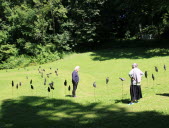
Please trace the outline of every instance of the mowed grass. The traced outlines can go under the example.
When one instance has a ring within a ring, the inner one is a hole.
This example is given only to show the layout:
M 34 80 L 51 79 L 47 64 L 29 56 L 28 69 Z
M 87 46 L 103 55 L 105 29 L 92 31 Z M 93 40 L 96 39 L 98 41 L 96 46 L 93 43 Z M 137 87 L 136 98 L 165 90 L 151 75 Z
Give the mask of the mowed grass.
M 140 128 L 145 127 L 154 128 L 168 127 L 169 123 L 169 68 L 168 70 L 169 62 L 168 49 L 141 49 L 113 49 L 90 52 L 75 54 L 70 55 L 61 60 L 43 65 L 42 64 L 40 70 L 45 69 L 45 71 L 42 78 L 38 70 L 39 66 L 35 66 L 24 68 L 5 70 L 0 70 L 0 128 L 68 128 L 105 128 L 118 127 L 120 128 L 129 127 L 127 128 L 136 127 Z M 142 82 L 142 89 L 143 97 L 138 104 L 128 105 L 130 98 L 130 80 L 128 74 L 131 69 L 131 63 L 138 63 L 139 67 L 143 72 L 148 71 L 148 80 L 143 75 Z M 71 74 L 75 66 L 80 65 L 79 77 L 80 75 L 80 82 L 77 91 L 77 98 L 70 97 L 72 91 L 67 91 L 70 84 L 72 90 Z M 53 80 L 55 90 L 47 91 L 49 84 Z M 158 66 L 159 72 L 155 72 L 154 66 Z M 119 77 L 125 78 L 125 82 L 120 81 Z M 30 80 L 32 79 L 33 91 L 30 86 Z M 93 82 L 96 82 L 97 87 L 93 89 Z M 109 77 L 109 82 L 106 86 L 106 77 Z M 23 84 L 16 89 L 16 84 L 21 83 Z M 155 81 L 153 81 L 151 77 L 153 73 L 155 77 Z M 68 82 L 67 86 L 64 86 L 65 78 Z M 47 85 L 44 85 L 44 79 L 47 78 Z M 57 77 L 54 70 L 58 69 L 58 75 Z M 11 84 L 13 79 L 15 85 L 13 88 Z M 166 72 L 163 67 L 165 63 L 167 68 Z M 47 75 L 48 73 L 52 73 L 48 79 Z

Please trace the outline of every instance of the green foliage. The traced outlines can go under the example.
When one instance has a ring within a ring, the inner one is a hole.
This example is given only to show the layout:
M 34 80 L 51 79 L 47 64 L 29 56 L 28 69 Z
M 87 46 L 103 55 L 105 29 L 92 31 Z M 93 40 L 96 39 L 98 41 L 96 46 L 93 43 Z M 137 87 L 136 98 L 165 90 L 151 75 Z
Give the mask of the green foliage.
M 13 45 L 8 44 L 6 45 L 1 45 L 0 50 L 0 60 L 5 60 L 9 58 L 11 56 L 16 56 L 18 52 L 17 53 L 17 48 Z
M 33 59 L 33 62 L 35 62 L 39 64 L 43 64 L 49 62 L 55 61 L 60 59 L 60 54 L 56 53 L 58 52 L 53 53 L 44 52 L 40 53 L 40 54 L 36 56 L 37 57 Z
M 51 53 L 52 52 L 48 52 L 44 51 L 46 52 L 42 52 L 35 57 L 26 56 L 24 55 L 16 56 L 12 56 L 8 57 L 8 59 L 7 60 L 2 62 L 0 65 L 0 69 L 9 69 L 18 68 L 16 67 L 20 68 L 34 65 L 42 64 L 58 60 L 61 58 L 63 58 L 63 54 L 64 56 L 63 52 L 62 54 L 57 52 Z
M 4 30 L 0 30 L 0 44 L 5 44 L 7 42 L 8 38 L 8 32 Z
M 39 56 L 43 56 L 42 52 L 49 54 L 55 53 L 56 50 L 59 54 L 65 51 L 72 51 L 78 49 L 95 49 L 95 47 L 100 48 L 105 45 L 105 42 L 111 42 L 116 39 L 122 40 L 135 39 L 140 38 L 142 34 L 152 34 L 157 39 L 164 38 L 168 39 L 169 23 L 169 2 L 165 1 L 157 0 L 141 0 L 113 0 L 115 1 L 107 0 L 80 0 L 82 1 L 74 0 L 17 0 L 13 1 L 9 0 L 0 0 L 0 45 L 5 45 L 14 46 L 16 50 L 13 54 L 5 53 L 2 46 L 1 50 L 2 54 L 1 53 L 0 61 L 6 61 L 9 57 L 17 54 L 20 55 L 25 55 L 38 57 Z
M 12 56 L 7 59 L 7 61 L 6 61 L 1 64 L 0 65 L 0 69 L 11 69 L 19 67 L 24 67 L 29 66 L 30 62 L 31 64 L 31 59 L 28 58 L 28 57 L 21 55 L 23 56 L 19 56 L 15 57 L 17 56 Z

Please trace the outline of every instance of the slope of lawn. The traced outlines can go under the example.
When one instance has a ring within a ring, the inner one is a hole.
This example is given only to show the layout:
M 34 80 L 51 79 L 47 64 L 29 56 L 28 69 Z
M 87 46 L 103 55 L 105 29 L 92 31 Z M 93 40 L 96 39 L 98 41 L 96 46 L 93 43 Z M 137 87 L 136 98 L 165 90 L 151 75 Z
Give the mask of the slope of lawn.
M 169 123 L 169 68 L 168 70 L 169 62 L 169 49 L 145 49 L 137 48 L 133 49 L 131 48 L 121 49 L 119 48 L 82 53 L 78 53 L 67 56 L 63 59 L 58 61 L 38 66 L 6 70 L 0 70 L 0 128 L 68 128 L 105 128 L 116 127 L 121 128 L 128 127 L 126 128 L 136 127 L 140 128 L 144 127 L 155 128 L 168 127 Z M 127 105 L 130 100 L 130 95 L 129 91 L 130 87 L 130 80 L 128 76 L 132 63 L 138 63 L 139 67 L 143 72 L 148 71 L 148 78 L 142 77 L 142 89 L 143 97 L 138 104 L 131 105 Z M 70 97 L 71 93 L 68 89 L 69 84 L 72 91 L 71 74 L 75 66 L 80 65 L 79 77 L 80 75 L 80 82 L 77 91 L 77 98 Z M 48 92 L 49 85 L 53 80 L 55 89 Z M 125 78 L 125 82 L 120 81 L 119 77 Z M 109 82 L 106 86 L 106 77 L 109 77 Z M 96 82 L 97 87 L 93 88 L 93 82 Z M 151 79 L 153 73 L 155 77 L 155 81 Z M 168 69 L 165 72 L 164 68 L 164 63 Z M 159 71 L 155 72 L 155 66 L 157 66 Z M 67 80 L 67 86 L 64 86 L 64 81 Z M 54 73 L 58 68 L 58 76 Z M 45 77 L 47 81 L 45 86 L 44 81 Z M 12 79 L 14 82 L 14 87 L 12 87 Z M 31 90 L 31 84 L 35 88 Z M 46 74 L 50 74 L 48 79 Z M 29 83 L 32 79 L 32 84 Z M 18 90 L 16 87 L 18 83 Z

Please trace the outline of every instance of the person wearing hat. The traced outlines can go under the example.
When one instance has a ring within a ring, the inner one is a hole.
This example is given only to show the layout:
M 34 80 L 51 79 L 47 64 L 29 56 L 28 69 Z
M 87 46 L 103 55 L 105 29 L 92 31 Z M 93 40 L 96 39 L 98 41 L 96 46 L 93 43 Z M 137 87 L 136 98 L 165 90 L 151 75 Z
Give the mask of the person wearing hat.
M 141 77 L 145 74 L 138 68 L 138 64 L 134 63 L 133 65 L 132 63 L 132 69 L 129 73 L 129 77 L 131 78 L 131 83 L 130 90 L 131 102 L 128 104 L 131 105 L 135 103 L 138 103 L 138 101 L 141 97 L 142 99 L 141 84 Z

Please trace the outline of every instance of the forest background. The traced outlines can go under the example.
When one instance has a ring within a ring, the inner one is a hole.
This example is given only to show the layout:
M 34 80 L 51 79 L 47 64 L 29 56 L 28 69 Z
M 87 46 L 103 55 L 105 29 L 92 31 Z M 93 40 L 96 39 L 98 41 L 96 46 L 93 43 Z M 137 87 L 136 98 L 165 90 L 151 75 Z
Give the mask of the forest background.
M 0 69 L 6 69 L 46 63 L 60 59 L 67 53 L 76 52 L 83 52 L 93 50 L 108 48 L 145 47 L 168 46 L 169 30 L 169 1 L 165 0 L 1 0 L 0 3 Z

